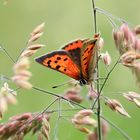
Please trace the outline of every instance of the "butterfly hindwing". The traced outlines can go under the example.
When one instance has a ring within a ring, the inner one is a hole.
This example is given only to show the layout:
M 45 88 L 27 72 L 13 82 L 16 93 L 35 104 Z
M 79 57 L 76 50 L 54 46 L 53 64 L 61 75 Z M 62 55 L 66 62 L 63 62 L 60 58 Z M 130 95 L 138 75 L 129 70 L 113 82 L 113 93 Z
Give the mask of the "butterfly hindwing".
M 52 69 L 56 70 L 69 76 L 70 77 L 75 78 L 73 79 L 79 80 L 80 71 L 76 64 L 73 61 L 69 55 L 68 52 L 64 51 L 65 50 L 62 50 L 58 51 L 54 51 L 45 55 L 42 56 L 38 58 L 36 58 L 36 61 L 41 64 Z
M 95 39 L 93 40 L 91 40 L 84 42 L 81 52 L 81 62 L 82 70 L 82 74 L 85 80 L 86 79 L 88 82 L 91 78 L 92 79 L 93 72 L 95 68 L 95 63 L 94 65 L 95 59 L 95 54 L 96 50 L 95 45 L 97 40 Z M 92 72 L 92 76 L 91 74 Z

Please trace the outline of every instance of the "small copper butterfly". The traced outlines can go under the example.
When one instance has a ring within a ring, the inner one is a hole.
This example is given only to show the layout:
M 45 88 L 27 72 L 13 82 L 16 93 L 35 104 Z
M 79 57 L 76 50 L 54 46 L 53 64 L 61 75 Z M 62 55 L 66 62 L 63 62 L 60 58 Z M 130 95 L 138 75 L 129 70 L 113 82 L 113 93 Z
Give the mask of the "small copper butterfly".
M 66 45 L 59 50 L 55 51 L 53 51 L 35 59 L 37 62 L 49 68 L 53 69 L 62 73 L 70 77 L 79 81 L 81 86 L 82 85 L 83 85 L 91 83 L 92 80 L 93 82 L 93 77 L 96 64 L 95 59 L 95 54 L 97 51 L 96 43 L 99 38 L 99 35 L 97 35 L 91 40 L 87 39 L 81 40 L 77 40 L 70 43 Z

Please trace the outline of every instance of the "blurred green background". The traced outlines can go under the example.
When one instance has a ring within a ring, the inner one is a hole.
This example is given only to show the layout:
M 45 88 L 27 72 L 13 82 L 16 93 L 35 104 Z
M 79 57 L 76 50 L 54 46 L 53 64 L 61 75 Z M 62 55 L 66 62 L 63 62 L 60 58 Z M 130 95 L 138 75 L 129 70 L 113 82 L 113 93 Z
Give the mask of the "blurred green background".
M 40 50 L 32 57 L 31 64 L 31 71 L 33 75 L 31 79 L 31 83 L 36 86 L 46 89 L 59 94 L 63 93 L 66 88 L 66 86 L 56 89 L 52 89 L 51 87 L 69 80 L 68 77 L 56 72 L 41 66 L 34 62 L 34 58 L 40 55 L 53 50 L 57 50 L 61 46 L 66 43 L 77 38 L 82 38 L 93 37 L 93 20 L 91 0 L 35 0 L 9 0 L 8 5 L 4 5 L 2 0 L 0 2 L 0 43 L 4 45 L 13 58 L 16 58 L 21 50 L 24 48 L 27 41 L 30 33 L 35 26 L 43 22 L 46 22 L 45 30 L 44 34 L 38 42 L 47 45 Z M 132 118 L 127 118 L 113 112 L 105 106 L 103 105 L 102 111 L 104 116 L 115 123 L 121 128 L 127 132 L 134 140 L 140 140 L 140 134 L 139 132 L 140 128 L 140 109 L 132 103 L 127 101 L 119 94 L 113 94 L 118 92 L 133 91 L 139 92 L 140 90 L 137 85 L 135 81 L 134 75 L 126 68 L 120 65 L 119 64 L 113 72 L 106 85 L 104 89 L 104 95 L 105 95 L 111 98 L 115 98 L 120 100 L 125 108 L 128 112 Z M 7 121 L 9 117 L 18 114 L 25 112 L 35 112 L 40 111 L 50 103 L 53 101 L 54 97 L 37 92 L 32 90 L 31 91 L 21 90 L 18 93 L 18 105 L 14 106 L 10 106 L 4 117 L 2 121 L 3 122 Z M 140 22 L 140 1 L 138 0 L 133 1 L 121 0 L 96 0 L 96 5 L 101 8 L 108 11 L 115 16 L 120 17 L 124 19 L 130 23 L 137 26 Z M 114 63 L 118 56 L 118 53 L 115 48 L 112 37 L 112 28 L 110 24 L 104 15 L 98 14 L 97 17 L 98 29 L 105 41 L 104 51 L 107 50 L 111 55 Z M 74 128 L 69 119 L 65 118 L 65 119 L 62 118 L 59 123 L 58 135 L 58 139 L 63 140 L 83 140 L 87 137 Z M 9 77 L 13 75 L 12 68 L 13 63 L 9 59 L 1 50 L 0 53 L 0 73 Z M 122 140 L 124 139 L 115 129 L 111 127 L 108 135 L 107 140 Z M 54 125 L 56 121 L 57 114 L 53 119 L 55 121 L 51 121 L 52 125 L 52 136 L 54 132 Z M 83 86 L 83 91 L 82 95 L 86 98 L 87 91 Z M 28 136 L 24 139 L 29 140 L 37 139 L 34 137 Z M 105 76 L 106 72 L 103 66 L 101 73 Z M 64 104 L 65 108 L 69 105 Z

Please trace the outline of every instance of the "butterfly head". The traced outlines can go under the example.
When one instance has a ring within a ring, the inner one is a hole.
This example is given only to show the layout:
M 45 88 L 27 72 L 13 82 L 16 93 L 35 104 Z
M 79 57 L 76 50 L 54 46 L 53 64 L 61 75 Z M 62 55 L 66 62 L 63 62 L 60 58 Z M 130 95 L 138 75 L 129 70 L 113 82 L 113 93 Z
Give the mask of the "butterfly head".
M 86 82 L 88 81 L 82 78 L 79 80 L 79 84 L 82 85 L 80 86 L 87 85 L 88 82 Z

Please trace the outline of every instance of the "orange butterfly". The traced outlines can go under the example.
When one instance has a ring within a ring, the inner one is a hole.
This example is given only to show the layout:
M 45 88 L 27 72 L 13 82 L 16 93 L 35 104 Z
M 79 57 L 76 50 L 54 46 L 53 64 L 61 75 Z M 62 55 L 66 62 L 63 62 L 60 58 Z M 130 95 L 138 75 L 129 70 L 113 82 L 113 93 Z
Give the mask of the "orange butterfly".
M 86 39 L 84 40 L 77 40 L 66 45 L 60 50 L 54 51 L 37 58 L 35 60 L 39 63 L 47 67 L 58 71 L 69 76 L 70 77 L 79 81 L 81 86 L 82 85 L 89 84 L 92 80 L 93 82 L 93 77 L 95 66 L 95 54 L 97 51 L 96 47 L 96 43 L 99 38 L 99 34 L 98 36 L 95 36 L 93 40 Z

